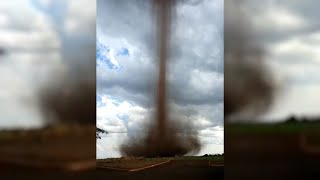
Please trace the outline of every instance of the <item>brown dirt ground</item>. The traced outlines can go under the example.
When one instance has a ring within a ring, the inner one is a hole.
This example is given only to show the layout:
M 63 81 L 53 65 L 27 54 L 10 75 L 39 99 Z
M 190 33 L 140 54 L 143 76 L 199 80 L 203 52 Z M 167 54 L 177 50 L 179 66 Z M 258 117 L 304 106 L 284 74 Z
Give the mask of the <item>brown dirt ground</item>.
M 261 180 L 266 179 L 313 179 L 316 177 L 320 177 L 319 165 L 320 159 L 320 154 L 311 154 L 307 152 L 302 148 L 300 139 L 302 134 L 296 133 L 273 133 L 263 134 L 241 133 L 229 133 L 226 130 L 225 139 L 226 142 L 225 147 L 225 153 L 227 154 L 225 159 L 226 167 L 226 179 L 257 179 Z

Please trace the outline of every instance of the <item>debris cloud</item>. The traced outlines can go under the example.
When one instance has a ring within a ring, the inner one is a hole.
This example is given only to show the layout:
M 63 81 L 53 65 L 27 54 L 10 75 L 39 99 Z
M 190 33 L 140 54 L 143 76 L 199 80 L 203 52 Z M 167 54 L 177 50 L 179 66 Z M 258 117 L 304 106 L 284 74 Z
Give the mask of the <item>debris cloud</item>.
M 156 14 L 157 30 L 157 52 L 159 63 L 159 69 L 156 99 L 156 110 L 153 123 L 146 125 L 147 133 L 138 138 L 130 137 L 130 139 L 121 146 L 120 151 L 124 156 L 162 157 L 166 157 L 189 154 L 194 154 L 200 152 L 201 144 L 196 133 L 193 129 L 191 124 L 187 124 L 186 121 L 174 121 L 168 117 L 167 98 L 167 81 L 166 77 L 167 73 L 167 64 L 169 52 L 170 29 L 172 13 L 175 6 L 174 0 L 155 0 L 153 1 Z

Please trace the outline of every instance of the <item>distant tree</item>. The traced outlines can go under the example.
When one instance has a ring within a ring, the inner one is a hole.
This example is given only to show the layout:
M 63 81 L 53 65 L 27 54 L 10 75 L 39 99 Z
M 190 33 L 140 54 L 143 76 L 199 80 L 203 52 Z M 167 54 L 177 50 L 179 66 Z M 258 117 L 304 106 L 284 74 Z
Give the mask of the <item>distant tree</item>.
M 297 123 L 298 121 L 296 117 L 295 116 L 291 116 L 287 119 L 286 123 Z
M 101 139 L 100 133 L 109 134 L 106 130 L 101 129 L 97 127 L 96 128 L 96 139 Z

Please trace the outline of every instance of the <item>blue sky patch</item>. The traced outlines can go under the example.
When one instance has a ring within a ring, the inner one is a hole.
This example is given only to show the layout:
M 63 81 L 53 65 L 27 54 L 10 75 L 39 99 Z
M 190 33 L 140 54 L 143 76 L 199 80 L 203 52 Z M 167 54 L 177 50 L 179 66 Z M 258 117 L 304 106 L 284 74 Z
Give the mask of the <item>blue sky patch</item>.
M 101 65 L 101 64 L 105 64 L 111 69 L 115 69 L 118 67 L 112 63 L 108 57 L 108 53 L 110 52 L 110 48 L 109 47 L 104 45 L 98 41 L 97 40 L 96 47 L 96 55 L 97 63 L 97 67 Z
M 118 57 L 120 55 L 125 56 L 129 56 L 129 50 L 126 48 L 122 48 L 117 54 Z
M 119 70 L 123 67 L 120 67 L 116 59 L 113 59 L 113 62 L 110 56 L 110 51 L 111 51 L 110 47 L 105 45 L 98 41 L 96 43 L 96 51 L 97 67 L 98 67 L 102 64 L 107 65 L 108 68 L 114 70 Z M 129 50 L 126 48 L 121 48 L 120 50 L 116 50 L 116 57 L 121 56 L 129 56 Z
M 96 101 L 97 107 L 101 107 L 105 104 L 103 103 L 102 102 L 102 98 L 101 97 L 97 95 L 96 97 Z

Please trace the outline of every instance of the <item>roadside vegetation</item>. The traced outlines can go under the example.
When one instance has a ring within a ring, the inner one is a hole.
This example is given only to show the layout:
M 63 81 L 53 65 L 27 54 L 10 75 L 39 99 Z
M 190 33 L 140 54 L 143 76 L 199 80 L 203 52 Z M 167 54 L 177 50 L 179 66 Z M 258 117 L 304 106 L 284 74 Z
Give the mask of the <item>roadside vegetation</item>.
M 110 168 L 114 168 L 127 170 L 131 169 L 140 168 L 167 161 L 169 160 L 165 158 L 151 158 L 133 157 L 127 157 L 125 158 L 115 158 L 101 159 L 97 160 L 97 167 L 101 168 L 105 167 Z

